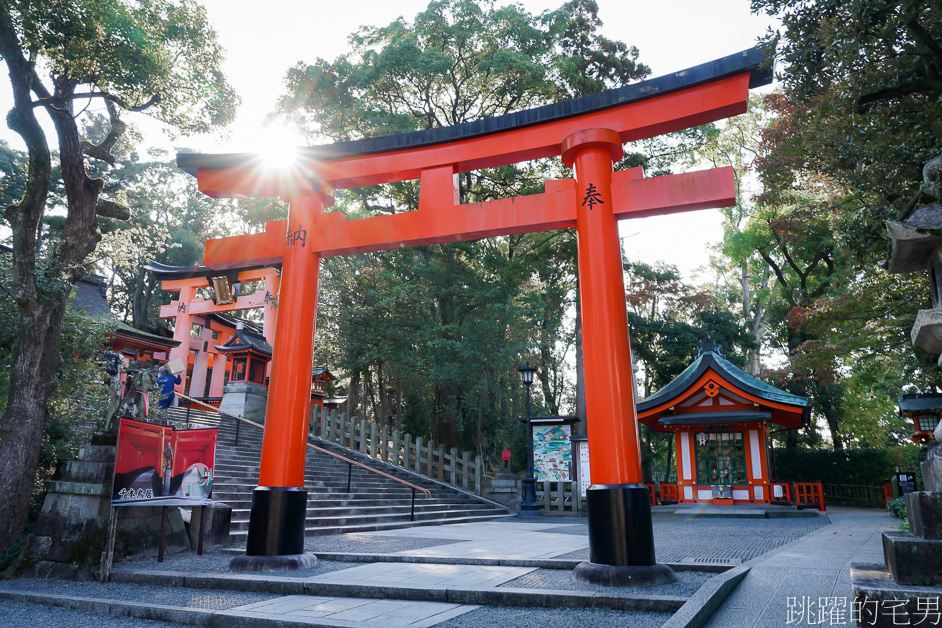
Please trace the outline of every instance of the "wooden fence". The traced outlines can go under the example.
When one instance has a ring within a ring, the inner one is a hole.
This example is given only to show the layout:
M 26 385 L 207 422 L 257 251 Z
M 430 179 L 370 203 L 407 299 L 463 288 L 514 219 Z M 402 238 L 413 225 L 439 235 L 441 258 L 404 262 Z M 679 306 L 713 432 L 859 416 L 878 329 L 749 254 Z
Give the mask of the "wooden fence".
M 832 504 L 882 508 L 886 508 L 886 499 L 883 486 L 823 484 L 824 494 L 828 502 Z
M 563 516 L 581 516 L 583 500 L 578 482 L 560 481 L 562 482 L 538 481 L 536 485 L 536 502 L 543 505 L 543 514 Z
M 426 442 L 420 437 L 414 437 L 364 419 L 350 419 L 335 410 L 324 412 L 316 406 L 312 409 L 311 430 L 313 435 L 356 451 L 378 460 L 415 472 L 465 490 L 481 495 L 484 472 L 484 463 L 481 456 L 474 456 L 473 460 L 470 452 L 460 452 L 455 448 L 446 451 L 445 446 L 432 440 Z

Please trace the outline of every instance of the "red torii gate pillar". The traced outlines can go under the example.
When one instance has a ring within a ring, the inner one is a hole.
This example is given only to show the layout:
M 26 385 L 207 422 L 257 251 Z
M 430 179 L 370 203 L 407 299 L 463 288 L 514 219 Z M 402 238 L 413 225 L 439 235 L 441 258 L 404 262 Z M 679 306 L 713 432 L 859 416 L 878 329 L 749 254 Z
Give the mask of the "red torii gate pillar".
M 579 580 L 596 584 L 643 585 L 673 582 L 675 578 L 670 568 L 656 562 L 648 488 L 643 483 L 632 373 L 622 254 L 612 191 L 613 164 L 623 158 L 621 135 L 609 129 L 588 129 L 566 137 L 561 147 L 562 162 L 575 170 L 578 200 L 576 224 L 585 385 L 587 425 L 593 484 L 587 490 L 587 503 L 590 532 L 590 560 L 579 564 L 573 574 Z M 615 521 L 623 522 L 625 533 L 610 533 Z
M 266 173 L 255 155 L 178 155 L 178 164 L 197 176 L 201 191 L 213 196 L 281 196 L 290 202 L 288 222 L 268 223 L 265 233 L 207 242 L 206 264 L 284 258 L 259 485 L 254 494 L 246 554 L 233 560 L 233 570 L 260 565 L 303 564 L 306 495 L 303 484 L 319 262 L 324 257 L 571 227 L 577 230 L 586 380 L 587 418 L 593 482 L 588 493 L 590 559 L 573 572 L 578 579 L 599 584 L 642 585 L 674 580 L 670 569 L 655 562 L 649 495 L 642 481 L 627 324 L 624 283 L 617 219 L 731 205 L 735 198 L 731 168 L 644 179 L 639 169 L 613 173 L 612 164 L 622 156 L 622 143 L 682 129 L 745 112 L 749 88 L 772 80 L 760 51 L 754 49 L 672 75 L 565 103 L 451 128 L 309 149 L 292 172 Z M 454 174 L 556 155 L 576 170 L 576 180 L 547 181 L 543 194 L 461 205 L 456 196 Z M 419 178 L 420 206 L 413 212 L 349 220 L 341 212 L 324 213 L 335 188 L 351 188 Z
M 311 252 L 313 239 L 308 232 L 316 223 L 326 204 L 323 195 L 305 194 L 289 198 L 288 232 L 284 251 L 268 398 L 260 467 L 259 485 L 254 492 L 247 541 L 247 556 L 293 556 L 293 567 L 315 562 L 302 557 L 307 504 L 304 477 L 311 395 L 311 385 L 320 257 Z M 251 565 L 258 561 L 247 559 Z

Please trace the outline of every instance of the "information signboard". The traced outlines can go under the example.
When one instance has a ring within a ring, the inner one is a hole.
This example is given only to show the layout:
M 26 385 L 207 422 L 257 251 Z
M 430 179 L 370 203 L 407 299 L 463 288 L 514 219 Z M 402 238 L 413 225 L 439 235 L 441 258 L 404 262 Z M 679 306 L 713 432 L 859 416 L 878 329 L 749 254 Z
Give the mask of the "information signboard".
M 114 506 L 146 505 L 151 506 L 197 506 L 211 503 L 216 445 L 218 437 L 217 429 L 176 430 L 172 427 L 121 418 L 119 426 L 116 463 L 111 499 Z
M 572 480 L 572 460 L 571 425 L 533 425 L 534 466 L 534 476 L 537 481 L 548 481 L 555 482 Z
M 904 496 L 908 493 L 916 492 L 917 489 L 916 484 L 916 478 L 915 473 L 909 472 L 901 472 L 899 471 L 896 473 L 898 482 L 900 496 Z

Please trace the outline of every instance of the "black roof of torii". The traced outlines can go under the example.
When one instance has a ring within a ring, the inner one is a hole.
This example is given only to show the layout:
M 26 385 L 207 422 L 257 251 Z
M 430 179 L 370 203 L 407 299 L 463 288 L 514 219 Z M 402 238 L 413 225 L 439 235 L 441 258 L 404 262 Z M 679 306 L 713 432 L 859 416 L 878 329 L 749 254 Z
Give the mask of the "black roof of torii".
M 750 73 L 749 88 L 771 84 L 773 76 L 771 60 L 760 47 L 750 49 L 663 76 L 573 99 L 525 110 L 450 126 L 304 148 L 299 150 L 299 157 L 316 161 L 383 153 L 428 146 L 504 132 L 511 129 L 525 127 L 582 115 L 655 97 L 715 81 L 746 72 Z M 252 153 L 227 153 L 221 154 L 177 153 L 177 163 L 180 168 L 194 176 L 199 169 L 221 169 L 238 168 L 256 164 L 260 156 Z

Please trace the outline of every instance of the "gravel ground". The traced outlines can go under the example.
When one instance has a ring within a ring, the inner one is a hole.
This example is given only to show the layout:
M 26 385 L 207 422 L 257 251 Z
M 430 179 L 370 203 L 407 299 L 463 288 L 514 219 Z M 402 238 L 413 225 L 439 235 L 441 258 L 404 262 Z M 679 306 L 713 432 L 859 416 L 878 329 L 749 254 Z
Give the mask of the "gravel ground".
M 305 551 L 315 552 L 319 551 L 340 553 L 344 552 L 357 553 L 392 553 L 463 542 L 462 540 L 389 536 L 379 536 L 350 533 L 352 534 L 329 535 L 308 537 L 305 542 Z
M 829 523 L 826 517 L 775 519 L 653 519 L 656 555 L 659 562 L 684 562 L 690 559 L 705 561 L 717 561 L 721 559 L 744 562 L 795 540 Z M 542 530 L 547 532 L 588 536 L 587 523 L 577 523 Z M 588 548 L 555 557 L 566 559 L 588 559 Z
M 7 628 L 190 628 L 180 624 L 176 624 L 124 617 L 116 617 L 82 612 L 61 608 L 22 602 L 0 600 L 0 614 L 2 625 Z
M 142 602 L 188 608 L 196 608 L 212 610 L 225 610 L 240 606 L 282 597 L 276 594 L 252 593 L 231 591 L 200 589 L 193 590 L 182 588 L 120 583 L 76 582 L 75 581 L 22 578 L 15 580 L 0 581 L 0 589 L 28 591 L 58 595 L 110 599 L 126 602 Z
M 163 563 L 159 563 L 152 557 L 139 557 L 132 560 L 126 560 L 115 564 L 115 568 L 120 568 L 165 571 L 183 571 L 195 573 L 232 573 L 229 568 L 230 562 L 236 555 L 224 552 L 208 553 L 198 556 L 195 551 L 188 550 L 171 556 L 165 556 Z M 265 572 L 275 575 L 288 577 L 305 578 L 358 566 L 358 563 L 347 563 L 332 561 L 319 560 L 315 566 L 309 569 L 280 572 Z
M 659 628 L 670 618 L 672 614 L 658 613 L 641 613 L 595 609 L 547 609 L 512 607 L 483 607 L 435 625 L 438 628 L 493 628 L 497 626 L 510 626 L 516 628 L 537 628 L 556 627 L 577 628 L 604 628 L 629 626 L 633 628 Z
M 567 570 L 545 569 L 539 569 L 504 583 L 498 586 L 504 587 L 594 592 L 621 597 L 632 597 L 639 594 L 650 595 L 666 595 L 688 597 L 694 594 L 707 580 L 717 574 L 711 573 L 687 571 L 683 572 L 677 572 L 677 582 L 667 585 L 641 588 L 633 587 L 605 587 L 573 582 L 571 578 L 572 571 Z

